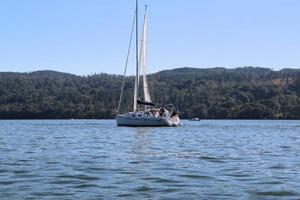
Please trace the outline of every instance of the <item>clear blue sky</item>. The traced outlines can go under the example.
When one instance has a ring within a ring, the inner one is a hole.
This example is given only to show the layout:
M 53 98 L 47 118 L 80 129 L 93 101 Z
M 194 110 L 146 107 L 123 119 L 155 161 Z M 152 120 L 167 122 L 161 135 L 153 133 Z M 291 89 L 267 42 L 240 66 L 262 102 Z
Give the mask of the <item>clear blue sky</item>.
M 300 0 L 140 0 L 141 10 L 145 1 L 149 6 L 149 72 L 155 72 L 161 70 L 187 66 L 203 68 L 212 67 L 236 67 L 249 65 L 267 67 L 278 69 L 286 67 L 300 67 Z M 80 74 L 88 74 L 101 72 L 122 74 L 127 48 L 134 9 L 135 0 L 0 0 L 0 71 L 15 71 L 24 72 L 47 69 Z M 133 64 L 131 61 L 129 73 L 134 73 Z M 142 19 L 142 12 L 139 18 Z

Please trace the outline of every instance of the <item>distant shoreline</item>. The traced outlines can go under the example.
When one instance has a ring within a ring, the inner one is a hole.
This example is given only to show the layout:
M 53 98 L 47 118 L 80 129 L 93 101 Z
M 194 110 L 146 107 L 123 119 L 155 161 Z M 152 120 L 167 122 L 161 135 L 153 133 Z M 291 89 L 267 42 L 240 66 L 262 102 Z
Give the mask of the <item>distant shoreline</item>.
M 194 118 L 205 119 L 267 119 L 271 120 L 280 119 L 300 119 L 300 69 L 285 69 L 277 71 L 268 68 L 252 67 L 246 67 L 230 69 L 222 68 L 190 68 L 187 67 L 161 71 L 148 76 L 149 90 L 154 103 L 160 105 L 172 103 L 178 110 L 181 119 L 190 119 Z M 0 72 L 0 119 L 112 119 L 117 108 L 123 79 L 122 75 L 97 74 L 86 76 L 78 76 L 71 74 L 47 70 L 27 73 Z M 133 98 L 134 78 L 130 76 L 125 79 L 124 95 L 121 104 L 121 112 L 127 112 L 133 109 Z

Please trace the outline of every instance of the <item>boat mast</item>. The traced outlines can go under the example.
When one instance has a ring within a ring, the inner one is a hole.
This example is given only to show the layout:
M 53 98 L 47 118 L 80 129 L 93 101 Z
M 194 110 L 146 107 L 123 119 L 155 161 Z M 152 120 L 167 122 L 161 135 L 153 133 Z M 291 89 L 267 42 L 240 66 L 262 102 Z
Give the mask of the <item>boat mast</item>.
M 139 52 L 138 43 L 139 45 L 138 40 L 138 0 L 136 0 L 136 69 L 137 85 L 137 98 L 139 97 L 139 61 L 138 63 L 139 59 Z M 137 109 L 138 111 L 138 106 Z M 135 100 L 137 101 L 137 99 Z
M 139 54 L 138 50 L 139 52 L 138 43 L 138 0 L 136 0 L 136 74 L 135 83 L 134 100 L 134 106 L 133 110 L 135 113 L 138 109 L 137 103 L 137 99 L 139 95 Z

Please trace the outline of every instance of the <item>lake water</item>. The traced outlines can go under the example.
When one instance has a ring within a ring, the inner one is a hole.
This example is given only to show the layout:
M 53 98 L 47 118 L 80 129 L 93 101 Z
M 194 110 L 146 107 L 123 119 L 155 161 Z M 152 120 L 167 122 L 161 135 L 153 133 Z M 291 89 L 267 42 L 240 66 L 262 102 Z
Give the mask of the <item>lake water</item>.
M 114 120 L 31 120 L 19 121 L 9 120 L 0 122 L 0 199 L 160 199 L 300 199 L 300 121 L 270 121 L 206 120 L 193 122 L 189 121 L 182 121 L 182 126 L 177 128 L 137 128 L 117 127 Z

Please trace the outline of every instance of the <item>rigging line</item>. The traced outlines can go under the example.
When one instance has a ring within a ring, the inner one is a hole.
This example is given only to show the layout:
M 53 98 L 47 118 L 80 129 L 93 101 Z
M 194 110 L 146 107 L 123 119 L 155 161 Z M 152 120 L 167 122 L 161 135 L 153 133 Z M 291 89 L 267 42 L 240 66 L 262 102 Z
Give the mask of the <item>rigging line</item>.
M 118 105 L 117 113 L 119 113 L 121 103 L 123 95 L 125 82 L 126 75 L 128 63 L 130 53 L 131 49 L 132 40 L 134 31 L 135 24 L 136 12 L 134 14 L 132 26 L 130 37 L 129 46 L 128 48 L 127 55 L 126 59 L 124 72 L 123 77 L 121 92 Z

